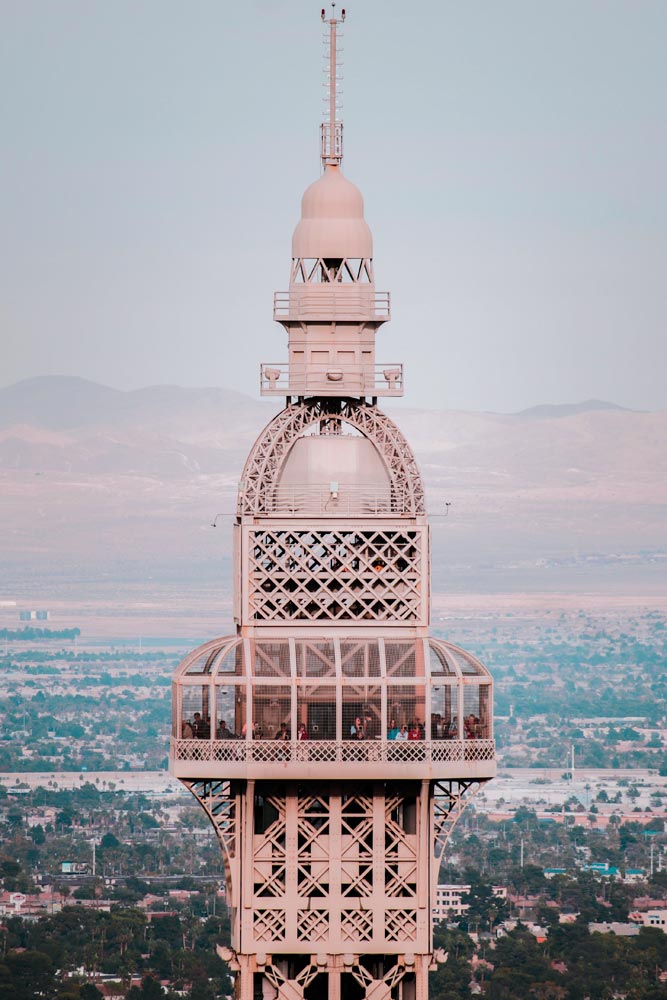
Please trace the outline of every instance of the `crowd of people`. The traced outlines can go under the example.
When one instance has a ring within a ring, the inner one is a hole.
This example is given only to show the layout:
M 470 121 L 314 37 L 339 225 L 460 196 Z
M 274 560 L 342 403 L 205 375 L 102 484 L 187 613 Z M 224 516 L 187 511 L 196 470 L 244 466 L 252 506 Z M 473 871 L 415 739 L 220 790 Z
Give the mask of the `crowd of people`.
M 396 719 L 391 719 L 387 734 L 388 740 L 405 741 L 424 740 L 426 733 L 424 724 L 416 719 L 409 723 L 397 724 Z M 183 739 L 210 739 L 211 733 L 210 719 L 202 717 L 201 712 L 195 712 L 192 720 L 183 720 L 181 734 Z M 357 715 L 349 728 L 348 738 L 359 740 L 377 739 L 377 725 L 371 714 Z M 458 738 L 458 724 L 456 719 L 445 720 L 439 713 L 431 716 L 431 740 Z M 483 727 L 478 717 L 471 713 L 464 720 L 463 729 L 465 739 L 483 739 Z M 222 719 L 216 729 L 215 738 L 219 740 L 230 739 L 246 739 L 247 732 L 245 724 L 240 735 L 230 730 Z M 290 731 L 286 723 L 281 723 L 273 738 L 277 740 L 291 740 Z M 296 740 L 300 741 L 310 739 L 305 723 L 300 723 L 297 728 Z M 252 739 L 272 738 L 265 735 L 261 726 L 252 723 Z

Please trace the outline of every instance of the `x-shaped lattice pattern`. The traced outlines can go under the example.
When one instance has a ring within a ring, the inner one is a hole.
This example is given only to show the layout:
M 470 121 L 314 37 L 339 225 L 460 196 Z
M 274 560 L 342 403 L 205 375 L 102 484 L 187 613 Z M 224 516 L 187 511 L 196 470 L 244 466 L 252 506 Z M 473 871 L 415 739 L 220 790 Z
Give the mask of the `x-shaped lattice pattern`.
M 257 941 L 280 941 L 284 939 L 285 931 L 284 914 L 282 910 L 254 910 L 253 919 L 254 936 Z
M 250 614 L 257 621 L 359 621 L 368 619 L 407 622 L 419 617 L 421 590 L 421 539 L 418 531 L 389 529 L 363 530 L 274 530 L 253 530 L 249 538 L 250 560 Z
M 329 826 L 329 802 L 324 796 L 300 796 L 298 806 L 298 869 L 299 893 L 303 896 L 323 896 L 328 892 L 329 882 L 329 868 L 327 851 L 323 846 L 323 838 L 328 838 L 324 843 L 328 844 Z
M 372 911 L 366 911 L 358 909 L 351 909 L 349 910 L 343 910 L 341 914 L 341 930 L 343 939 L 350 941 L 367 941 L 372 939 L 373 933 L 373 915 Z
M 286 856 L 285 841 L 286 837 L 285 798 L 267 796 L 266 802 L 277 811 L 278 816 L 267 828 L 263 835 L 256 835 L 254 847 L 254 869 L 253 880 L 256 895 L 262 897 L 284 897 L 286 882 Z
M 310 941 L 314 942 L 327 940 L 329 932 L 329 914 L 327 910 L 298 910 L 297 935 L 298 939 L 302 941 Z
M 416 895 L 417 884 L 417 863 L 416 840 L 414 836 L 408 835 L 392 817 L 393 813 L 397 812 L 402 802 L 399 796 L 386 797 L 384 830 L 385 842 L 384 852 L 385 860 L 385 896 L 389 898 L 399 898 Z
M 224 853 L 228 859 L 235 858 L 238 832 L 237 825 L 236 800 L 231 791 L 230 781 L 185 781 L 186 785 L 205 810 L 211 820 Z
M 416 910 L 400 909 L 402 910 L 387 910 L 385 913 L 385 935 L 388 941 L 414 941 L 416 936 L 417 920 Z
M 371 741 L 335 740 L 282 741 L 264 740 L 220 740 L 216 741 L 188 739 L 171 741 L 175 760 L 197 762 L 213 760 L 234 763 L 249 761 L 260 763 L 295 761 L 316 763 L 345 762 L 374 762 L 381 761 L 391 764 L 411 763 L 417 761 L 430 760 L 436 763 L 461 762 L 487 762 L 495 760 L 495 744 L 493 740 L 460 740 L 404 741 L 375 740 Z
M 413 942 L 416 934 L 415 912 L 404 905 L 415 898 L 417 890 L 417 839 L 402 828 L 400 818 L 406 801 L 400 791 L 386 791 L 382 821 L 378 822 L 376 799 L 365 790 L 339 798 L 323 786 L 312 794 L 296 795 L 296 814 L 290 809 L 287 797 L 262 793 L 264 800 L 279 815 L 263 834 L 255 834 L 253 859 L 255 904 L 259 913 L 255 918 L 255 941 L 265 943 L 284 940 L 288 898 L 296 891 L 300 903 L 294 932 L 299 941 L 318 943 L 329 940 L 332 921 L 336 926 L 339 920 L 344 940 L 363 942 L 374 938 L 374 913 L 387 909 L 387 916 L 378 918 L 386 924 L 387 940 Z M 328 853 L 332 838 L 341 845 L 340 863 L 332 867 Z M 385 852 L 385 878 L 375 879 L 379 851 Z M 290 842 L 295 853 L 290 863 L 286 846 Z M 346 899 L 341 909 L 334 903 L 335 897 Z M 268 897 L 275 901 L 269 908 L 261 900 Z M 404 903 L 400 908 L 386 905 L 392 901 Z M 288 816 L 296 818 L 296 827 L 291 826 Z M 289 876 L 290 866 L 295 863 L 294 875 Z
M 373 442 L 384 459 L 392 481 L 391 511 L 413 515 L 425 513 L 424 490 L 415 458 L 406 440 L 396 425 L 376 407 L 353 400 L 323 399 L 310 399 L 288 406 L 273 418 L 257 439 L 246 462 L 242 476 L 239 498 L 239 513 L 252 515 L 266 513 L 284 461 L 295 440 L 311 425 L 328 417 L 337 418 L 351 425 Z

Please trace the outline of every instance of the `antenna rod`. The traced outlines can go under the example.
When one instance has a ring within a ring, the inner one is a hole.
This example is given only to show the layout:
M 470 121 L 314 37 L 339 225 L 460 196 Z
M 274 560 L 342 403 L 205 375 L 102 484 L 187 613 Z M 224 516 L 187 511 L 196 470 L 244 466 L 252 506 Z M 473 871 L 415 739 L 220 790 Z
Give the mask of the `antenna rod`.
M 329 106 L 330 138 L 333 146 L 335 132 L 336 116 L 336 53 L 337 44 L 336 31 L 337 21 L 333 17 L 330 21 L 330 72 L 329 95 Z M 336 4 L 332 4 L 333 9 Z
M 342 8 L 340 18 L 336 18 L 336 4 L 332 1 L 331 8 L 331 17 L 327 19 L 325 8 L 321 9 L 321 20 L 329 25 L 329 109 L 328 122 L 323 122 L 321 126 L 321 135 L 322 143 L 321 152 L 323 166 L 332 165 L 339 165 L 342 159 L 342 123 L 337 121 L 337 39 L 337 26 L 345 21 L 346 11 Z

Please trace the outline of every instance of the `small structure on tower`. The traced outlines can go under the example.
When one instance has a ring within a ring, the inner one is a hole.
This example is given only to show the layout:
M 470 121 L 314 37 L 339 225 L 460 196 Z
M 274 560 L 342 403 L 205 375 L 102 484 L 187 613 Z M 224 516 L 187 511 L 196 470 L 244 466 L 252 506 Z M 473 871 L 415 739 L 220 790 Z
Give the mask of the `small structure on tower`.
M 237 999 L 324 1000 L 426 1000 L 428 970 L 445 957 L 433 952 L 431 917 L 442 851 L 464 804 L 464 795 L 495 775 L 491 676 L 473 655 L 430 634 L 429 532 L 422 481 L 413 453 L 396 424 L 376 406 L 379 397 L 403 394 L 403 365 L 375 361 L 375 334 L 390 317 L 389 294 L 375 291 L 372 240 L 359 190 L 342 175 L 342 126 L 336 108 L 337 39 L 341 21 L 333 9 L 326 25 L 329 57 L 328 119 L 322 126 L 322 175 L 303 194 L 301 218 L 293 235 L 289 291 L 276 293 L 273 316 L 287 330 L 288 360 L 261 366 L 261 394 L 285 396 L 285 405 L 260 434 L 247 459 L 239 487 L 235 534 L 235 634 L 208 642 L 185 658 L 174 677 L 170 771 L 188 787 L 210 817 L 223 851 L 232 924 L 232 948 L 220 950 L 236 972 Z

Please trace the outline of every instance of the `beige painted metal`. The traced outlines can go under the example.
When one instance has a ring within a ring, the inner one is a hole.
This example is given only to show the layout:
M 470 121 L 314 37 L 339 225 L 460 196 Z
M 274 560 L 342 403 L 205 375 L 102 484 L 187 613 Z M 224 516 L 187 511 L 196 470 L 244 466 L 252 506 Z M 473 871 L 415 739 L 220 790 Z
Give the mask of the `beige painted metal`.
M 188 787 L 212 822 L 224 856 L 233 945 L 218 950 L 234 971 L 236 1000 L 357 1000 L 427 1000 L 429 972 L 444 956 L 433 949 L 431 918 L 441 856 L 466 800 L 495 774 L 492 677 L 475 656 L 428 634 L 430 607 L 430 543 L 422 480 L 412 451 L 397 425 L 376 407 L 377 397 L 403 394 L 403 364 L 375 362 L 375 336 L 390 316 L 389 294 L 375 291 L 372 240 L 359 190 L 341 174 L 343 132 L 337 102 L 340 18 L 333 4 L 326 22 L 327 116 L 321 131 L 323 174 L 305 193 L 293 240 L 289 292 L 275 294 L 274 317 L 288 332 L 288 360 L 261 366 L 261 394 L 285 397 L 285 405 L 258 436 L 242 471 L 234 529 L 234 611 L 237 633 L 208 642 L 185 658 L 174 676 L 170 771 Z

